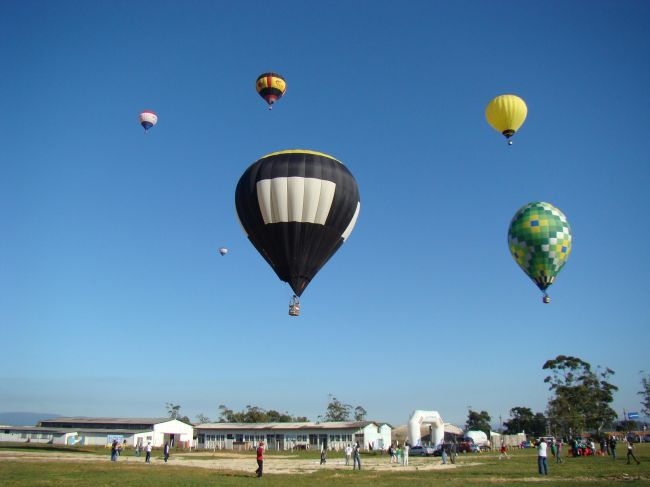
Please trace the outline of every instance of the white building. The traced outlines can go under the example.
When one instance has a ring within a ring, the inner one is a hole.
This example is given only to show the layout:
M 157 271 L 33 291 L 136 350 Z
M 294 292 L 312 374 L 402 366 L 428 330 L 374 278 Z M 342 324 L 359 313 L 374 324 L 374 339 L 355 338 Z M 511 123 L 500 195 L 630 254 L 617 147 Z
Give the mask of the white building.
M 0 442 L 6 442 L 39 443 L 60 445 L 73 444 L 70 439 L 75 437 L 76 432 L 64 429 L 52 428 L 45 428 L 33 426 L 14 426 L 4 425 L 0 427 Z
M 37 427 L 13 427 L 3 430 L 5 436 L 12 438 L 20 437 L 19 441 L 29 441 L 49 442 L 57 444 L 106 445 L 115 440 L 123 444 L 126 440 L 126 445 L 133 447 L 138 444 L 145 445 L 149 442 L 155 447 L 162 447 L 166 441 L 172 446 L 189 448 L 193 446 L 193 426 L 175 419 L 165 418 L 93 418 L 74 417 L 70 418 L 58 418 L 40 421 Z M 17 441 L 14 439 L 8 439 L 4 441 Z
M 365 450 L 380 450 L 388 448 L 391 442 L 391 434 L 392 428 L 389 424 L 370 421 L 354 421 L 350 422 L 306 422 L 284 423 L 206 423 L 195 426 L 197 441 L 197 448 L 216 449 L 251 449 L 256 447 L 260 441 L 265 441 L 267 449 L 278 450 L 305 449 L 320 449 L 324 447 L 330 450 L 343 450 L 346 445 L 358 442 L 361 448 Z

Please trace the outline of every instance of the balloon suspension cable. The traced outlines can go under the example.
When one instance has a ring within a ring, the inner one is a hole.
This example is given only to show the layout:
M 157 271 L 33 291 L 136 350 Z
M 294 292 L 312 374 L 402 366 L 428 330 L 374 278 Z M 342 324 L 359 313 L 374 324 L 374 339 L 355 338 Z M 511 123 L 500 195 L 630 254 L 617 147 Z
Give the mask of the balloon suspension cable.
M 291 299 L 289 306 L 289 315 L 292 316 L 299 316 L 300 314 L 300 303 L 298 297 L 294 294 Z

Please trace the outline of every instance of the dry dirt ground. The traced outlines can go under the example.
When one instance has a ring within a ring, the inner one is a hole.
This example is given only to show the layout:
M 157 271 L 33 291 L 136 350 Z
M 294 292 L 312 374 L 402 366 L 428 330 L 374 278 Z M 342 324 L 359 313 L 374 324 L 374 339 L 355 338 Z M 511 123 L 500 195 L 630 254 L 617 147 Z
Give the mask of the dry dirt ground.
M 182 466 L 220 470 L 252 472 L 258 467 L 253 455 L 243 455 L 235 453 L 222 453 L 212 454 L 207 452 L 195 454 L 177 454 L 170 457 L 169 464 L 176 466 Z M 281 473 L 286 474 L 309 473 L 324 469 L 334 470 L 339 469 L 352 469 L 352 466 L 346 466 L 344 459 L 329 459 L 325 465 L 320 465 L 319 459 L 302 459 L 297 456 L 288 456 L 279 457 L 269 456 L 265 459 L 264 466 L 265 473 Z M 362 457 L 362 468 L 375 471 L 419 471 L 449 469 L 477 465 L 477 463 L 466 462 L 442 465 L 440 458 L 435 457 L 421 458 L 410 458 L 408 467 L 389 463 L 388 456 L 382 457 Z M 52 452 L 32 452 L 0 451 L 0 461 L 48 462 L 67 461 L 80 462 L 110 462 L 109 455 L 101 455 L 74 453 Z M 134 463 L 144 463 L 144 456 L 138 457 L 127 456 L 119 458 L 119 462 Z M 152 464 L 163 465 L 163 460 L 158 456 L 153 456 Z

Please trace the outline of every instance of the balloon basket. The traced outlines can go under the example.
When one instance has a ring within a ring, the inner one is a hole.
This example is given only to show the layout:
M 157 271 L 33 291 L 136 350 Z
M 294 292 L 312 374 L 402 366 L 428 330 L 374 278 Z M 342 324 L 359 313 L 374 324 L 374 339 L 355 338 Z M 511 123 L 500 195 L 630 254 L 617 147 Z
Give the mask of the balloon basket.
M 292 316 L 299 316 L 300 314 L 300 303 L 297 297 L 297 296 L 294 295 L 291 300 L 289 306 L 289 315 Z

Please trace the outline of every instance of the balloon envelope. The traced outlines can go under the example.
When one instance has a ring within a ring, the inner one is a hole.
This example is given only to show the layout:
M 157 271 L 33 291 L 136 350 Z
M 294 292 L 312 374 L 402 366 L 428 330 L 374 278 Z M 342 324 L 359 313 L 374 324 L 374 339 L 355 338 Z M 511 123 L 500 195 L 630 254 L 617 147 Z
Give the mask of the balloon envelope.
M 139 119 L 140 123 L 146 132 L 148 130 L 156 124 L 158 120 L 158 115 L 154 112 L 149 110 L 145 110 L 139 115 Z
M 224 247 L 220 248 L 219 249 L 219 253 L 223 256 L 227 254 L 229 250 L 226 248 L 222 248 Z
M 268 103 L 269 107 L 282 97 L 286 91 L 286 82 L 282 76 L 277 73 L 270 72 L 261 74 L 257 79 L 256 84 L 256 89 L 259 95 Z
M 571 229 L 564 214 L 557 208 L 547 202 L 531 202 L 518 210 L 511 221 L 508 233 L 508 242 L 511 254 L 517 263 L 528 276 L 533 280 L 540 290 L 545 291 L 554 281 L 556 277 L 565 264 L 571 251 L 572 241 Z
M 492 127 L 508 138 L 510 138 L 521 127 L 525 120 L 527 115 L 527 106 L 523 99 L 515 95 L 509 94 L 496 96 L 487 106 L 485 113 L 487 120 Z
M 289 150 L 266 155 L 250 166 L 241 177 L 236 187 L 235 198 L 236 209 L 240 222 L 250 241 L 282 280 L 289 283 L 296 295 L 300 296 L 314 276 L 346 240 L 354 228 L 360 209 L 360 202 L 358 186 L 350 171 L 339 161 L 326 154 L 305 150 Z

